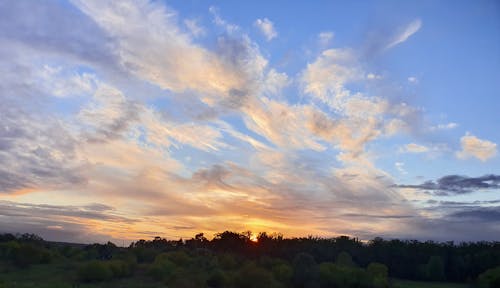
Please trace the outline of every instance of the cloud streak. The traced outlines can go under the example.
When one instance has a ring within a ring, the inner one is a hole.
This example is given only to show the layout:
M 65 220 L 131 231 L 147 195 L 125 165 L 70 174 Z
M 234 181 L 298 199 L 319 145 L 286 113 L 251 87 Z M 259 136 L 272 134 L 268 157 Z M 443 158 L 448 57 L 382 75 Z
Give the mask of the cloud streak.
M 465 194 L 483 190 L 493 190 L 500 189 L 500 175 L 490 174 L 492 175 L 486 175 L 479 177 L 472 177 L 456 175 L 450 175 L 444 176 L 434 181 L 428 181 L 418 185 L 396 185 L 400 188 L 409 188 L 427 191 L 440 196 L 444 196 L 458 194 Z
M 412 36 L 414 34 L 419 31 L 422 26 L 422 22 L 420 19 L 416 19 L 408 24 L 407 26 L 402 29 L 392 38 L 388 44 L 387 43 L 386 49 L 389 49 L 408 40 L 408 38 Z M 411 82 L 415 82 L 414 81 L 410 81 L 410 77 L 408 80 Z

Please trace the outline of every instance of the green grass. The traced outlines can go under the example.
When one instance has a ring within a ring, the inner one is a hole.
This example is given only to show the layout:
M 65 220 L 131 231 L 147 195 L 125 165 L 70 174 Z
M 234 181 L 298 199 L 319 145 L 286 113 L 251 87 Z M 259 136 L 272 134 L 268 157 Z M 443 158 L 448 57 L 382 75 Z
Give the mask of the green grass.
M 132 277 L 97 283 L 82 283 L 77 284 L 76 268 L 75 263 L 61 261 L 55 263 L 39 265 L 34 265 L 26 269 L 17 269 L 6 266 L 0 266 L 0 288 L 72 288 L 76 287 L 81 288 L 165 288 L 167 286 L 159 282 L 154 281 L 144 273 L 145 271 L 144 267 L 138 266 L 135 273 Z M 467 288 L 467 284 L 463 284 L 440 282 L 422 282 L 397 279 L 393 279 L 394 287 L 397 288 Z
M 466 288 L 469 286 L 466 284 L 457 283 L 439 282 L 426 282 L 414 281 L 398 279 L 393 279 L 394 287 L 397 288 Z
M 109 281 L 96 283 L 78 283 L 76 273 L 75 264 L 68 262 L 59 262 L 50 264 L 34 265 L 26 269 L 17 269 L 4 266 L 0 266 L 0 288 L 72 288 L 76 287 L 81 288 L 165 288 L 167 286 L 150 278 L 142 274 L 140 268 L 133 277 L 131 277 Z

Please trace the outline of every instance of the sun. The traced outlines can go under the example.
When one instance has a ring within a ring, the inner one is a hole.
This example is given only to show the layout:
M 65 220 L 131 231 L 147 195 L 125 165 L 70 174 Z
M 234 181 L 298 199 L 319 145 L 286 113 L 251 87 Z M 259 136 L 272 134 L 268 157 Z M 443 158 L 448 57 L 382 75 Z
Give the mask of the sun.
M 250 237 L 250 241 L 255 242 L 255 243 L 258 242 L 258 238 L 256 234 L 252 234 Z

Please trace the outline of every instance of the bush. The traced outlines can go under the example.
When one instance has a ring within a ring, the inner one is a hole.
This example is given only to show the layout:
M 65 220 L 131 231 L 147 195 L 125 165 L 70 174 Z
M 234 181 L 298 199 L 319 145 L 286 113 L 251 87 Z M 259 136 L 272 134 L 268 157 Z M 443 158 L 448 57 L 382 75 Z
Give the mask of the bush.
M 16 251 L 20 249 L 20 245 L 18 242 L 14 241 L 7 241 L 9 242 L 1 243 L 0 244 L 0 259 L 5 260 L 13 260 L 14 256 L 13 256 Z
M 78 271 L 78 276 L 80 281 L 87 282 L 94 282 L 105 281 L 109 280 L 113 277 L 113 273 L 109 266 L 103 261 L 95 260 L 82 265 Z
M 350 267 L 355 266 L 355 263 L 354 263 L 350 254 L 344 251 L 343 251 L 341 252 L 340 252 L 336 259 L 335 263 L 338 265 L 342 266 L 346 266 Z
M 306 287 L 314 284 L 318 277 L 318 272 L 316 263 L 313 256 L 309 254 L 305 253 L 300 253 L 295 256 L 293 263 L 293 271 L 294 269 L 293 277 L 293 281 L 296 287 Z
M 235 279 L 235 286 L 239 288 L 257 288 L 266 287 L 270 288 L 275 287 L 279 287 L 279 285 L 270 272 L 262 268 L 257 266 L 253 263 L 249 263 L 244 266 L 239 270 Z
M 486 270 L 486 271 L 479 275 L 478 280 L 478 287 L 481 288 L 493 288 L 500 287 L 500 266 L 498 266 L 498 267 Z
M 426 271 L 426 276 L 428 280 L 437 281 L 442 281 L 446 279 L 445 274 L 445 269 L 442 257 L 438 256 L 431 256 L 426 266 L 425 273 Z
M 42 248 L 36 247 L 31 244 L 25 244 L 23 243 L 11 251 L 11 259 L 15 265 L 21 268 L 26 268 L 33 264 L 37 264 L 42 263 L 42 260 L 49 262 L 50 256 L 46 256 L 44 259 L 44 252 L 45 252 Z
M 288 264 L 279 264 L 272 267 L 272 271 L 274 275 L 275 278 L 279 281 L 285 284 L 291 283 L 290 282 L 293 276 L 293 268 Z
M 224 272 L 218 269 L 215 269 L 210 275 L 206 282 L 207 286 L 207 287 L 214 288 L 219 288 L 226 287 L 228 283 L 228 281 L 227 277 Z
M 385 288 L 389 286 L 388 277 L 388 269 L 386 265 L 379 263 L 370 263 L 367 268 L 368 273 L 372 279 L 373 286 L 376 288 Z
M 224 254 L 220 255 L 217 255 L 218 262 L 221 267 L 228 270 L 236 268 L 239 266 L 238 263 L 233 255 L 229 254 Z
M 114 278 L 121 278 L 130 276 L 132 273 L 132 268 L 130 264 L 122 260 L 114 260 L 106 262 L 106 264 L 109 268 L 111 271 Z
M 162 253 L 157 256 L 154 261 L 150 268 L 149 273 L 154 279 L 159 280 L 166 280 L 170 278 L 176 267 L 176 266 L 173 262 L 168 259 L 168 254 L 164 253 Z
M 332 263 L 322 263 L 319 267 L 319 271 L 321 287 L 340 287 L 345 288 L 356 287 L 373 287 L 372 282 L 368 273 L 363 269 L 355 267 L 350 267 L 336 264 Z
M 192 260 L 190 256 L 188 255 L 183 251 L 173 251 L 175 252 L 171 252 L 164 254 L 167 258 L 175 264 L 179 266 L 187 266 L 191 261 Z

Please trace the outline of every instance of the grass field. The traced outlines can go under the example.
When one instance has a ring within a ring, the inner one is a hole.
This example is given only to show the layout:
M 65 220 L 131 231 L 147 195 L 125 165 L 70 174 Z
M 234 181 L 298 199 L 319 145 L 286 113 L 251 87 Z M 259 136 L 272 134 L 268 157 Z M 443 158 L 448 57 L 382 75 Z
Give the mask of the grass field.
M 1 267 L 0 272 L 0 288 L 77 288 L 110 288 L 114 287 L 123 288 L 146 288 L 167 287 L 166 285 L 155 281 L 143 274 L 144 270 L 140 267 L 136 270 L 136 274 L 132 277 L 121 279 L 116 279 L 111 281 L 98 283 L 82 283 L 76 284 L 76 276 L 74 272 L 67 272 L 75 270 L 71 262 L 60 262 L 49 265 L 34 265 L 25 270 L 21 270 L 15 269 L 11 270 L 6 267 Z M 392 279 L 395 288 L 467 288 L 468 284 L 463 284 L 439 282 L 422 282 L 397 279 Z
M 12 270 L 4 268 L 0 270 L 0 288 L 161 288 L 168 287 L 160 282 L 153 280 L 149 277 L 142 275 L 140 267 L 134 277 L 131 277 L 109 281 L 96 283 L 77 283 L 75 270 L 72 263 L 55 263 L 48 265 L 34 265 L 25 270 L 14 269 Z
M 406 280 L 398 279 L 393 279 L 393 283 L 395 288 L 465 288 L 470 287 L 466 284 L 455 283 L 439 282 L 423 282 Z

